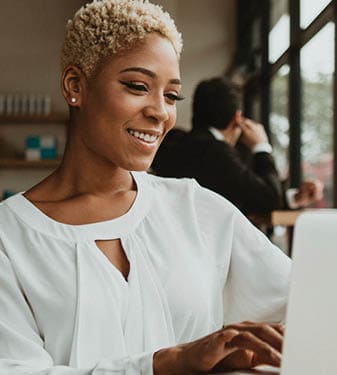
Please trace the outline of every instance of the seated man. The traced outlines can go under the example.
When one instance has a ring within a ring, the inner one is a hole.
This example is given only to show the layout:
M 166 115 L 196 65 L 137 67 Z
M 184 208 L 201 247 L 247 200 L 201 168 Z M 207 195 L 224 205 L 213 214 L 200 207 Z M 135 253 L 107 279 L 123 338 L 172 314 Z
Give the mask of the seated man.
M 289 206 L 295 208 L 309 204 L 316 200 L 321 199 L 323 187 L 319 181 L 307 181 L 297 190 L 291 190 L 288 195 L 290 202 L 286 203 L 285 195 L 280 182 L 272 154 L 272 149 L 263 126 L 249 119 L 243 117 L 239 108 L 240 99 L 238 90 L 220 77 L 200 82 L 194 94 L 193 108 L 192 131 L 188 133 L 178 129 L 173 130 L 166 138 L 158 151 L 152 167 L 153 171 L 159 175 L 169 177 L 193 177 L 202 185 L 224 196 L 246 214 L 264 213 Z M 239 152 L 235 147 L 238 142 L 244 145 L 251 151 L 253 161 L 249 165 L 242 159 Z

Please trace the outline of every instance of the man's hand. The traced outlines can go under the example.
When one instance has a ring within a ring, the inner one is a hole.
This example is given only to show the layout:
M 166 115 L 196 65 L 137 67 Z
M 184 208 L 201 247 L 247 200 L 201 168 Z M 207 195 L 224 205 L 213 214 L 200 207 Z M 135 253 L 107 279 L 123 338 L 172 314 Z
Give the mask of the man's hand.
M 322 199 L 323 197 L 324 184 L 319 180 L 307 180 L 309 181 L 304 181 L 298 189 L 298 192 L 294 195 L 296 205 L 300 207 L 304 207 L 309 205 Z
M 281 353 L 283 338 L 283 326 L 279 324 L 270 324 L 260 323 L 245 322 L 228 326 L 220 330 L 207 336 L 195 341 L 175 347 L 161 350 L 154 354 L 154 375 L 188 375 L 204 373 L 208 373 L 212 371 L 229 371 L 243 369 L 248 369 L 263 364 L 275 366 L 280 366 L 281 360 Z
M 253 149 L 257 144 L 262 143 L 268 143 L 268 138 L 264 128 L 262 124 L 257 123 L 247 118 L 242 117 L 242 121 L 240 121 L 239 126 L 241 127 L 242 133 L 240 139 L 240 141 L 250 149 Z

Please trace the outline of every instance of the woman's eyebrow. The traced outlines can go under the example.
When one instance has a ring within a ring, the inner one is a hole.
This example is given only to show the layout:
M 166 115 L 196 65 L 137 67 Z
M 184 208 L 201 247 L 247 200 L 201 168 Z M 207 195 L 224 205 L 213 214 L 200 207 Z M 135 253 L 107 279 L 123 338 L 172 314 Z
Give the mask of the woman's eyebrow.
M 156 78 L 156 74 L 152 71 L 148 69 L 141 67 L 130 67 L 120 71 L 119 73 L 122 73 L 131 71 L 135 72 L 139 72 L 152 78 Z M 177 79 L 171 79 L 170 78 L 169 83 L 174 84 L 181 85 L 181 80 L 176 78 Z

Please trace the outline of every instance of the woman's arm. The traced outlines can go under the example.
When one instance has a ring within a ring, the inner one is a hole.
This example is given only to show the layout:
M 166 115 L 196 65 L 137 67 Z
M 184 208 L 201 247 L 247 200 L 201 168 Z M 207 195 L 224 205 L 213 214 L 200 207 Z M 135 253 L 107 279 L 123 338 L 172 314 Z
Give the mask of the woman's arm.
M 52 358 L 48 352 L 44 349 L 44 342 L 28 302 L 26 300 L 9 259 L 4 252 L 0 250 L 0 374 L 9 375 L 107 375 L 105 374 L 123 375 L 127 373 L 129 375 L 152 374 L 152 361 L 153 353 L 141 353 L 138 355 L 112 360 L 106 359 L 99 360 L 94 368 L 73 368 L 69 366 L 55 366 Z

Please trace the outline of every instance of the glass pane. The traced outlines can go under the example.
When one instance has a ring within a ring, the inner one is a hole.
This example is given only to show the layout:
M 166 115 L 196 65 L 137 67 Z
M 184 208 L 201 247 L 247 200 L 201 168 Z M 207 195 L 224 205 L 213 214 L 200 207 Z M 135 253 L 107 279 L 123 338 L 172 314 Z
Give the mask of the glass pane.
M 289 144 L 288 98 L 289 74 L 289 66 L 284 64 L 273 77 L 271 83 L 271 97 L 270 120 L 270 128 L 271 142 L 273 146 L 273 156 L 274 154 L 276 164 L 281 180 L 285 180 L 288 178 L 289 164 L 288 150 Z M 271 238 L 272 242 L 275 244 L 288 254 L 289 251 L 288 245 L 289 243 L 287 227 L 275 226 Z
M 305 179 L 312 178 L 318 178 L 324 182 L 325 186 L 325 196 L 321 206 L 330 208 L 333 204 L 333 84 L 334 62 L 334 24 L 331 22 L 324 27 L 307 45 L 302 48 L 301 55 L 301 71 L 303 83 L 302 147 L 303 175 Z
M 271 100 L 270 123 L 271 142 L 273 146 L 273 155 L 274 153 L 276 163 L 281 179 L 284 180 L 288 177 L 288 168 L 289 162 L 288 158 L 289 136 L 288 105 L 288 86 L 289 66 L 284 64 L 279 70 L 272 80 L 271 85 Z
M 289 132 L 288 109 L 288 105 L 289 69 L 289 65 L 283 65 L 273 77 L 271 83 L 271 97 L 270 120 L 270 128 L 271 142 L 273 146 L 273 156 L 274 154 L 276 164 L 281 180 L 285 180 L 288 178 L 289 164 L 288 150 L 289 144 Z M 272 242 L 275 244 L 288 254 L 289 251 L 288 245 L 289 243 L 287 227 L 275 226 L 271 238 Z
M 273 63 L 282 55 L 289 46 L 290 42 L 290 18 L 288 12 L 288 0 L 272 0 L 271 7 L 271 30 L 269 33 L 269 62 Z
M 332 0 L 300 0 L 300 25 L 302 29 L 306 28 L 331 1 Z

